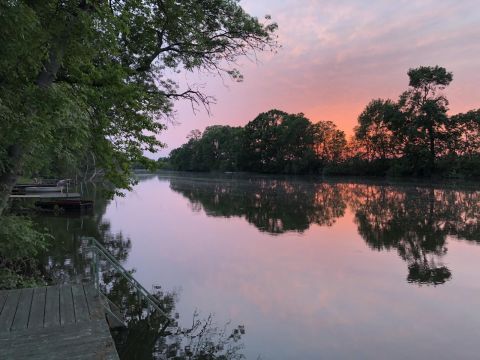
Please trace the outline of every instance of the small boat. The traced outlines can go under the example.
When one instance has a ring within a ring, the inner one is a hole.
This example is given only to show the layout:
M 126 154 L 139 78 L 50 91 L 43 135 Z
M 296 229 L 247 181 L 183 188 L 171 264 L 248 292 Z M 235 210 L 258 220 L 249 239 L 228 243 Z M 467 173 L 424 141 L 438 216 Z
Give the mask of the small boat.
M 65 211 L 85 211 L 92 210 L 94 202 L 92 200 L 70 199 L 54 199 L 56 200 L 40 201 L 36 201 L 35 204 L 36 207 L 46 210 L 50 210 L 61 209 Z

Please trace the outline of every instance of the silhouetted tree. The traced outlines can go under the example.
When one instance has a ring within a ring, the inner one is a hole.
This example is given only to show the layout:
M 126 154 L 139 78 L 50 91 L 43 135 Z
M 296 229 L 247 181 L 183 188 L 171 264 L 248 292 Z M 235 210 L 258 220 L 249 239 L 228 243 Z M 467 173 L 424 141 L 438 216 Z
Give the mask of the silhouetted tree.
M 330 121 L 320 121 L 312 125 L 313 131 L 313 136 L 314 150 L 317 158 L 321 163 L 322 168 L 327 164 L 331 163 L 335 163 L 343 160 L 346 154 L 346 146 L 347 144 L 344 131 L 338 130 L 334 123 Z
M 399 106 L 390 100 L 377 99 L 370 102 L 357 120 L 359 124 L 355 129 L 355 136 L 361 143 L 366 152 L 365 155 L 367 159 L 372 160 L 379 159 L 383 160 L 398 157 L 401 153 L 401 139 L 394 130 L 396 125 L 400 122 L 403 121 Z
M 430 173 L 434 171 L 436 154 L 441 151 L 442 143 L 447 135 L 445 131 L 445 127 L 448 119 L 447 113 L 448 109 L 448 100 L 441 92 L 453 80 L 453 75 L 444 68 L 439 66 L 431 67 L 422 66 L 408 71 L 410 89 L 403 93 L 400 97 L 399 103 L 405 116 L 405 122 L 396 130 L 402 132 L 405 137 L 405 152 L 418 160 L 426 157 L 427 163 L 420 166 L 426 166 L 426 170 Z
M 310 121 L 301 114 L 288 114 L 279 110 L 272 110 L 260 114 L 245 126 L 244 145 L 243 162 L 245 170 L 269 173 L 298 173 L 307 172 L 311 163 L 314 158 L 313 149 L 313 134 Z

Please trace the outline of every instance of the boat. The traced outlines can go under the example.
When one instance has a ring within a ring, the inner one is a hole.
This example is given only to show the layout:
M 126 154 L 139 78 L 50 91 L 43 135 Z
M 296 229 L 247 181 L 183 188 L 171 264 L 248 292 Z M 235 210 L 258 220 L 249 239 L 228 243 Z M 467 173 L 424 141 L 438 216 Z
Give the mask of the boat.
M 44 210 L 54 210 L 59 209 L 63 210 L 67 212 L 80 211 L 85 211 L 92 210 L 94 202 L 92 200 L 74 199 L 56 199 L 52 200 L 36 201 L 35 206 Z

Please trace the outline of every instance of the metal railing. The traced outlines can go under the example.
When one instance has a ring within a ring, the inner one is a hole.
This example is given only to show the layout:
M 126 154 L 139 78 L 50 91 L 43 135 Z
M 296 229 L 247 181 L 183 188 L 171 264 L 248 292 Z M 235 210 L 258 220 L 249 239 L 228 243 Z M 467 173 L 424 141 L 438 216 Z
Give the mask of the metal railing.
M 91 252 L 92 257 L 91 268 L 93 275 L 94 284 L 104 300 L 104 307 L 116 318 L 123 323 L 109 308 L 108 303 L 114 303 L 101 291 L 100 282 L 100 261 L 103 259 L 120 275 L 135 289 L 140 299 L 144 299 L 147 303 L 149 309 L 152 309 L 169 320 L 169 316 L 162 310 L 161 305 L 156 297 L 154 296 L 139 283 L 119 262 L 102 244 L 92 237 L 82 237 L 82 242 L 86 242 L 86 246 L 84 247 L 87 252 Z
M 111 305 L 115 305 L 107 296 L 100 291 L 99 290 L 100 297 L 103 305 L 107 313 L 117 321 L 117 324 L 121 324 L 121 326 L 126 327 L 127 325 L 125 321 L 122 316 L 116 313 L 112 310 Z

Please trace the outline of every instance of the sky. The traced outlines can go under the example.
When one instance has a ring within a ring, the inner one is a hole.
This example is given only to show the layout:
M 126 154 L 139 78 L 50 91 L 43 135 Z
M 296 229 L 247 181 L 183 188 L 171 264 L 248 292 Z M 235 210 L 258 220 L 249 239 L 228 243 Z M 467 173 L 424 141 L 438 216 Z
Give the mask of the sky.
M 454 73 L 454 80 L 446 91 L 450 104 L 450 113 L 463 112 L 480 107 L 480 0 L 258 0 L 244 0 L 239 3 L 249 13 L 260 18 L 268 14 L 280 26 L 277 35 L 281 47 L 276 54 L 268 53 L 259 54 L 257 61 L 239 60 L 239 68 L 244 76 L 244 81 L 240 83 L 206 74 L 184 74 L 181 82 L 201 84 L 203 91 L 217 99 L 208 112 L 200 108 L 194 113 L 189 102 L 175 103 L 176 118 L 158 138 L 168 146 L 152 157 L 164 156 L 185 142 L 189 132 L 194 129 L 204 130 L 208 125 L 222 125 L 243 126 L 262 112 L 275 108 L 291 113 L 303 113 L 313 122 L 328 120 L 335 122 L 340 129 L 351 135 L 359 115 L 370 100 L 380 98 L 396 99 L 408 86 L 407 69 L 425 65 L 439 65 Z

